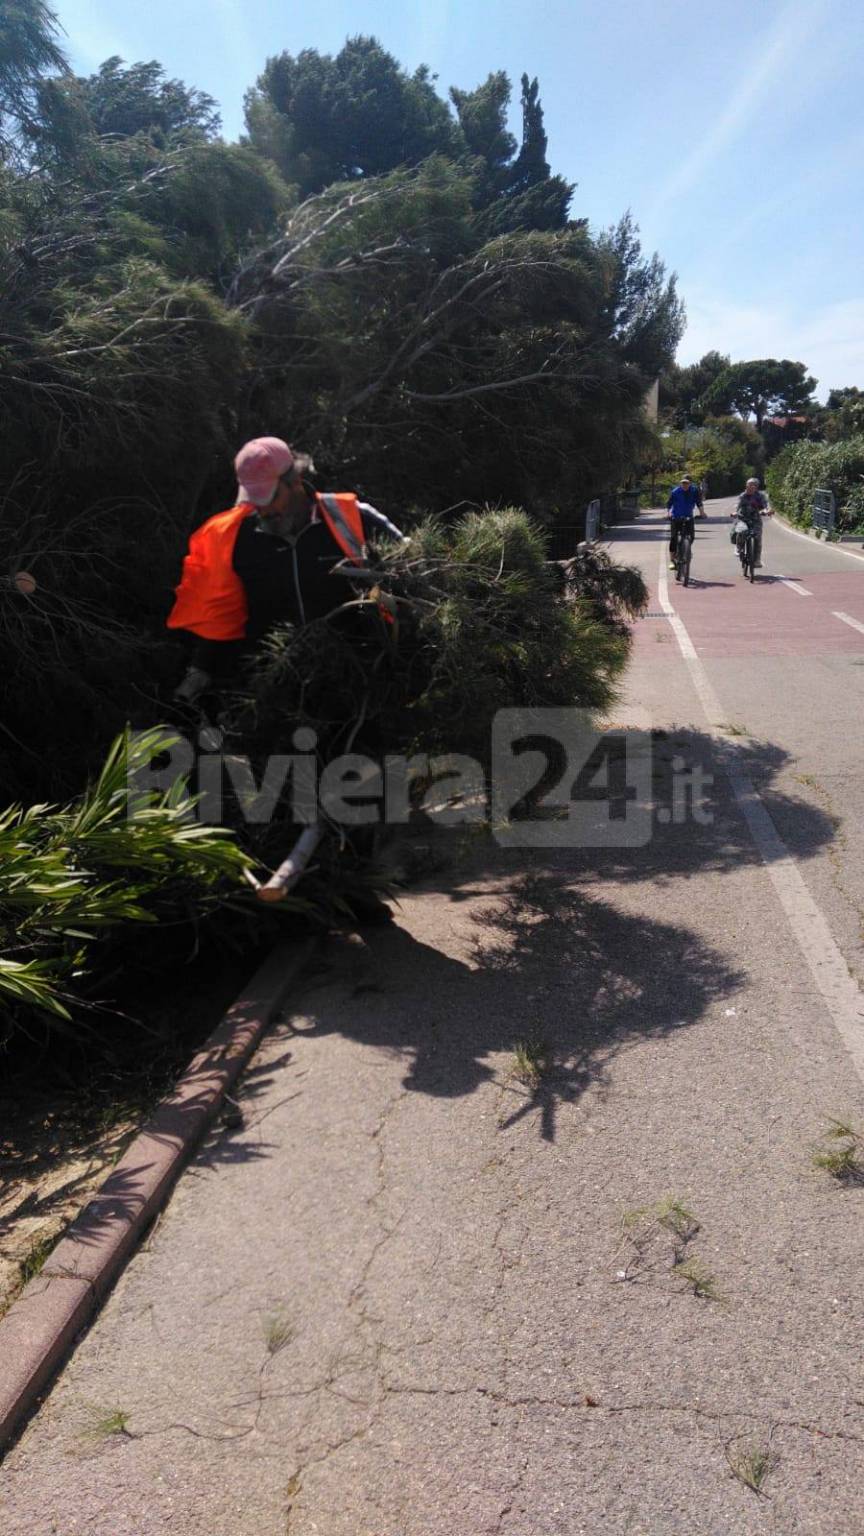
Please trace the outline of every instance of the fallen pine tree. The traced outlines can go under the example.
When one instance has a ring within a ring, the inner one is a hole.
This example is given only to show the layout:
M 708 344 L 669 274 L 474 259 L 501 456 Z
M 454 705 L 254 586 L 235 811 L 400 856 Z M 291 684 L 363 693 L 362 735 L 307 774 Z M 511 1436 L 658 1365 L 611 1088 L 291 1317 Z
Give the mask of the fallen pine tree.
M 314 733 L 321 764 L 344 752 L 467 754 L 486 772 L 493 721 L 499 708 L 573 707 L 602 712 L 611 705 L 630 646 L 626 620 L 642 610 L 647 596 L 639 572 L 615 565 L 604 552 L 587 546 L 564 570 L 546 558 L 545 534 L 518 508 L 469 513 L 454 523 L 429 518 L 417 528 L 406 546 L 381 554 L 373 589 L 351 596 L 330 618 L 300 630 L 273 631 L 222 714 L 229 743 L 247 755 L 259 781 L 269 757 L 283 752 L 301 726 Z M 104 1013 L 132 943 L 151 930 L 169 968 L 178 958 L 164 936 L 173 928 L 192 954 L 195 934 L 218 922 L 220 935 L 248 942 L 251 902 L 243 882 L 244 869 L 273 867 L 297 832 L 289 803 L 278 802 L 264 823 L 248 822 L 237 799 L 227 805 L 229 828 L 208 825 L 197 817 L 183 781 L 150 796 L 136 790 L 138 775 L 166 745 L 165 732 L 151 731 L 119 737 L 91 788 L 69 807 L 11 807 L 0 820 L 0 1044 L 20 1032 L 71 1031 L 86 1035 L 100 1004 Z M 287 914 L 324 922 L 346 911 L 345 885 L 359 876 L 331 857 L 288 903 Z M 397 623 L 382 622 L 380 607 L 388 606 Z M 359 878 L 375 883 L 375 871 L 366 869 Z

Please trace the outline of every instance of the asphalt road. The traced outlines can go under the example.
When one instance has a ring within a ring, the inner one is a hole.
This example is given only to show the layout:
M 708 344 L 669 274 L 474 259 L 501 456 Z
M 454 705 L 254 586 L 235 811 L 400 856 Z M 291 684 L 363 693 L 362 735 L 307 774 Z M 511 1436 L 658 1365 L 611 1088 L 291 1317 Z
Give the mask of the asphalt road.
M 640 562 L 653 583 L 616 722 L 648 713 L 653 727 L 653 834 L 639 846 L 502 851 L 478 834 L 453 839 L 453 863 L 404 900 L 395 929 L 339 941 L 245 1078 L 245 1127 L 214 1136 L 0 1475 L 0 1532 L 15 1536 L 598 1536 L 860 1536 L 864 1529 L 864 1187 L 843 1187 L 812 1165 L 812 1148 L 833 1115 L 864 1125 L 856 978 L 863 967 L 860 728 L 864 635 L 836 613 L 864 622 L 864 563 L 768 527 L 764 580 L 742 583 L 720 505 L 697 533 L 691 589 L 661 580 L 662 523 L 647 516 L 615 536 L 616 557 Z M 676 785 L 695 768 L 712 777 L 699 818 L 677 815 Z M 520 1081 L 517 1041 L 543 1042 L 539 1080 Z

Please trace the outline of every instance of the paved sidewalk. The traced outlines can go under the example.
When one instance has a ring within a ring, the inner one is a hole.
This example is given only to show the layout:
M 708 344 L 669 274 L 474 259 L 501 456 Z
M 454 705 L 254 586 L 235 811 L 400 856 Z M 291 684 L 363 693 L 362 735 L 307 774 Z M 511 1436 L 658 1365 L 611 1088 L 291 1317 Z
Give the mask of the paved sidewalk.
M 716 905 L 768 906 L 761 871 L 734 859 L 704 876 L 677 869 L 660 884 L 648 860 L 613 888 L 595 872 L 564 867 L 476 874 L 450 896 L 433 893 L 407 901 L 397 931 L 335 946 L 331 970 L 310 980 L 298 1016 L 267 1043 L 245 1085 L 247 1129 L 217 1139 L 199 1160 L 0 1477 L 2 1536 L 157 1536 L 471 1536 L 610 1531 L 651 1533 L 859 1532 L 864 1466 L 860 1199 L 809 1170 L 808 1144 L 827 1109 L 864 1110 L 800 966 L 775 930 L 756 974 L 736 960 L 712 914 Z M 714 1274 L 723 1302 L 695 1298 L 672 1273 L 664 1239 L 621 1281 L 635 1254 L 621 1239 L 622 1213 L 677 1193 L 702 1222 L 692 1248 Z M 555 1069 L 534 1094 L 509 1076 L 514 1040 L 530 1031 L 553 1047 Z M 779 1459 L 761 1500 L 731 1474 L 725 1447 L 768 1444 Z M 123 1434 L 104 1432 L 115 1413 L 129 1415 Z
M 864 1120 L 864 1098 L 723 777 L 717 779 L 710 827 L 666 825 L 639 851 L 504 854 L 478 837 L 448 872 L 404 901 L 396 928 L 336 942 L 244 1079 L 245 1128 L 218 1133 L 182 1180 L 165 1214 L 0 1474 L 1 1536 L 644 1536 L 860 1536 L 864 1526 L 864 1189 L 842 1188 L 811 1167 L 811 1146 L 832 1113 Z M 666 648 L 634 660 L 630 692 L 668 710 L 669 735 L 656 743 L 655 781 L 662 800 L 676 754 L 712 764 L 688 675 Z M 804 868 L 836 830 L 827 813 L 786 796 L 783 809 Z M 533 1090 L 514 1075 L 514 1043 L 527 1037 L 547 1043 L 551 1066 Z M 696 1217 L 698 1231 L 647 1215 L 625 1234 L 621 1219 L 672 1194 Z M 676 1254 L 699 1264 L 709 1297 L 673 1271 Z M 770 1458 L 760 1493 L 741 1481 L 762 1451 Z M 760 759 L 763 791 L 778 757 Z

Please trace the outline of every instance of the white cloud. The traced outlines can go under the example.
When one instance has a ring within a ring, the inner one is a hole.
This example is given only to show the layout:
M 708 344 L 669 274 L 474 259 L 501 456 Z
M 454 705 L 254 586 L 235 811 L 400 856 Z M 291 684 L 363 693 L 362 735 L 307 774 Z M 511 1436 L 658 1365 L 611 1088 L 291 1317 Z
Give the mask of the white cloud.
M 823 305 L 802 318 L 780 304 L 741 305 L 690 292 L 687 303 L 688 325 L 678 353 L 678 362 L 688 365 L 713 349 L 730 355 L 733 361 L 764 357 L 787 358 L 804 362 L 809 372 L 818 379 L 818 394 L 823 400 L 830 389 L 855 384 L 864 388 L 864 299 L 854 298 Z

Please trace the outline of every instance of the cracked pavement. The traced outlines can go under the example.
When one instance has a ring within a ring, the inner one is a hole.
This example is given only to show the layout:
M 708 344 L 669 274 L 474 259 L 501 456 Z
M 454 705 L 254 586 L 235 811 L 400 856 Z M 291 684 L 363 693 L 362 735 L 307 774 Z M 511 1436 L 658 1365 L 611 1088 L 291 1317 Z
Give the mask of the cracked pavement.
M 843 1188 L 811 1167 L 811 1147 L 833 1112 L 864 1122 L 864 1096 L 771 888 L 718 763 L 710 826 L 667 825 L 641 850 L 504 852 L 478 837 L 452 837 L 453 863 L 404 899 L 394 928 L 333 940 L 241 1083 L 244 1126 L 213 1134 L 0 1474 L 1 1536 L 596 1536 L 860 1536 L 864 1530 L 863 1189 Z M 847 920 L 827 904 L 858 879 L 832 815 L 798 780 L 776 693 L 769 742 L 741 744 L 754 778 L 840 934 Z M 655 743 L 655 788 L 666 794 L 673 754 L 712 761 L 681 658 L 646 639 L 637 645 L 627 687 L 668 733 Z M 675 1242 L 628 1243 L 625 1216 L 676 1195 L 700 1223 L 685 1247 L 713 1279 L 716 1299 L 699 1295 L 674 1268 Z M 514 1044 L 527 1038 L 547 1044 L 551 1067 L 533 1086 L 514 1074 Z M 770 1447 L 772 1462 L 759 1492 L 734 1473 L 742 1454 Z M 812 721 L 823 706 L 805 671 L 795 680 Z M 757 681 L 750 676 L 747 707 L 751 730 L 759 723 Z

